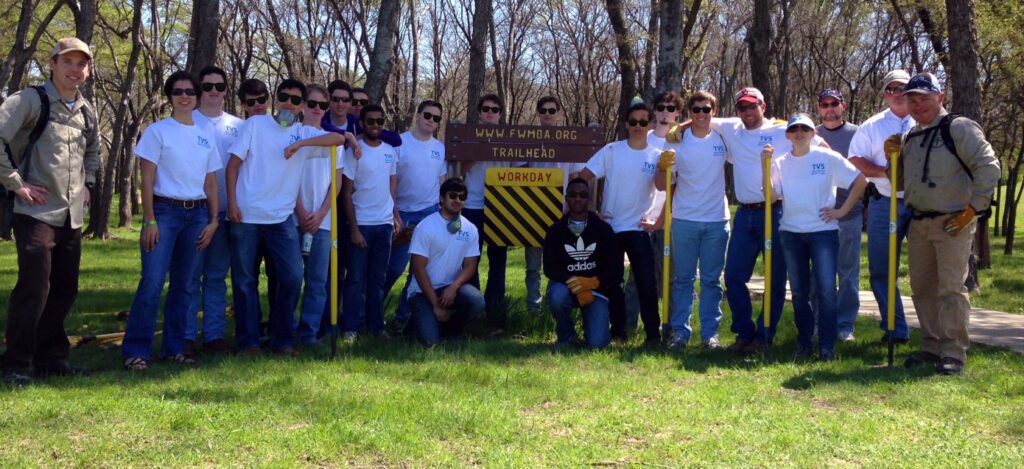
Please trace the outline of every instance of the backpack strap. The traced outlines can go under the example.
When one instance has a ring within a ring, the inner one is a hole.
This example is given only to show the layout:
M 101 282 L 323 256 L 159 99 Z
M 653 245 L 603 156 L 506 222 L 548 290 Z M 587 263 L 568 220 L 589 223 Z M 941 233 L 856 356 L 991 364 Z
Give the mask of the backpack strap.
M 973 175 L 971 171 L 960 157 L 956 148 L 955 143 L 951 135 L 950 127 L 952 122 L 956 119 L 963 116 L 953 113 L 949 113 L 940 121 L 939 130 L 943 143 L 946 147 L 956 158 L 958 162 L 969 178 L 973 181 Z

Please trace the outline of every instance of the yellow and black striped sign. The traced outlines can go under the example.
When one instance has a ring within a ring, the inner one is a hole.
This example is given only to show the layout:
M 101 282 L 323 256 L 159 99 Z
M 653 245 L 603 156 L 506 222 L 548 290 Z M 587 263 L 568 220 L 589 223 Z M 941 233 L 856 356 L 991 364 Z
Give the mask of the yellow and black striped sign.
M 493 168 L 486 171 L 484 240 L 491 246 L 542 246 L 547 229 L 562 217 L 563 197 L 563 171 L 559 169 L 514 168 Z

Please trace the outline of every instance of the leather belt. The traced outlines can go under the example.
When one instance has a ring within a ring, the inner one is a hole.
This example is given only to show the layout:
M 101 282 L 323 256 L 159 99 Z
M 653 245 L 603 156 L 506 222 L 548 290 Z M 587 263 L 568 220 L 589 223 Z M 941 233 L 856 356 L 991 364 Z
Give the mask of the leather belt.
M 188 209 L 189 210 L 197 208 L 204 208 L 207 204 L 207 199 L 183 200 L 174 199 L 155 195 L 153 197 L 154 203 L 162 203 L 176 207 Z
M 757 202 L 759 203 L 743 204 L 744 203 L 739 204 L 739 208 L 745 210 L 749 210 L 753 211 L 762 210 L 765 208 L 765 202 Z M 775 208 L 781 207 L 782 202 L 783 201 L 779 200 L 772 203 L 770 207 Z

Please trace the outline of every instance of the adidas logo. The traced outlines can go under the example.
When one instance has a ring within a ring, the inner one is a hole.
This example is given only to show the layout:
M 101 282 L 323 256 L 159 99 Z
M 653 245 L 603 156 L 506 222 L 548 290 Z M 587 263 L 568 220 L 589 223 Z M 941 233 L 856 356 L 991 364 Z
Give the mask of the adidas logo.
M 567 254 L 573 259 L 577 261 L 584 261 L 593 255 L 594 251 L 596 248 L 596 243 L 585 246 L 582 237 L 579 237 L 575 246 L 567 244 L 564 245 Z

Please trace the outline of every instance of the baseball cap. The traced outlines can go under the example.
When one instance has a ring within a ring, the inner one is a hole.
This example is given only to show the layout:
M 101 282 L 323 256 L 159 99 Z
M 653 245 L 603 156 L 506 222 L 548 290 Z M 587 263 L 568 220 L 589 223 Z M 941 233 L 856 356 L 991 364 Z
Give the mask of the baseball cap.
M 800 113 L 793 116 L 787 121 L 787 130 L 791 128 L 796 126 L 803 125 L 813 129 L 815 128 L 815 125 L 811 119 L 805 114 Z
M 764 96 L 756 87 L 745 87 L 738 92 L 735 96 L 734 102 L 738 103 L 742 102 L 758 104 L 764 102 Z
M 906 84 L 910 80 L 910 76 L 907 71 L 900 69 L 889 71 L 886 75 L 885 75 L 881 83 L 883 92 L 888 85 L 893 82 L 898 82 L 902 84 Z
M 818 100 L 820 102 L 825 99 L 830 97 L 835 99 L 840 102 L 844 102 L 843 95 L 838 89 L 826 89 L 822 91 L 819 95 Z
M 54 46 L 51 58 L 74 51 L 78 51 L 87 55 L 90 60 L 94 58 L 88 45 L 76 37 L 66 37 L 57 41 Z
M 908 82 L 904 89 L 905 94 L 917 93 L 920 94 L 926 94 L 941 93 L 942 90 L 935 75 L 931 73 L 923 73 L 913 76 Z

